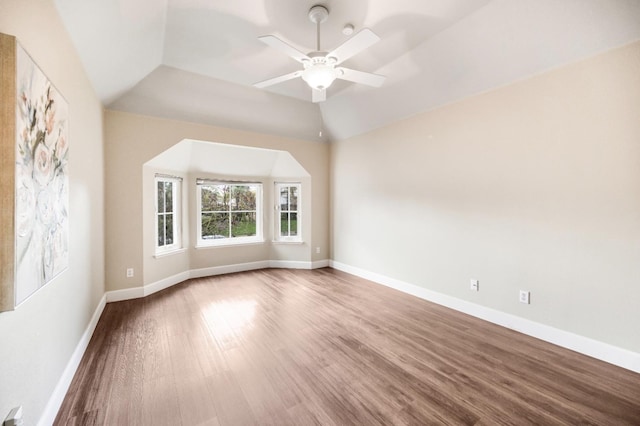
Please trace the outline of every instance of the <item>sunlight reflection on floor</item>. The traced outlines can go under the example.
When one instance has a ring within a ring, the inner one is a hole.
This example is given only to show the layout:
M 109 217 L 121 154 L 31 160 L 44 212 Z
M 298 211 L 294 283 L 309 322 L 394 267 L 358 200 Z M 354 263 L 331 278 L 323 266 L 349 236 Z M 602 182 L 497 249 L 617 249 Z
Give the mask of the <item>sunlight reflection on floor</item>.
M 256 312 L 257 300 L 243 300 L 228 300 L 211 303 L 203 312 L 203 317 L 212 336 L 218 343 L 222 349 L 233 346 L 237 343 L 237 339 L 241 339 L 243 334 L 252 329 L 254 325 L 253 320 Z

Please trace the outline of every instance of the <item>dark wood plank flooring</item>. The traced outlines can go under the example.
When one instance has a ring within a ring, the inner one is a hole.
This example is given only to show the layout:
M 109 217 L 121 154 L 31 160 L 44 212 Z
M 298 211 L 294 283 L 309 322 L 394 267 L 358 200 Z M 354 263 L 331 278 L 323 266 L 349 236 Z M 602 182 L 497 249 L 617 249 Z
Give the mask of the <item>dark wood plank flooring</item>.
M 440 424 L 467 425 L 552 425 L 557 424 L 640 425 L 640 375 L 329 268 L 311 271 L 271 269 L 191 280 L 145 298 L 107 304 L 56 419 L 58 425 L 417 425 Z

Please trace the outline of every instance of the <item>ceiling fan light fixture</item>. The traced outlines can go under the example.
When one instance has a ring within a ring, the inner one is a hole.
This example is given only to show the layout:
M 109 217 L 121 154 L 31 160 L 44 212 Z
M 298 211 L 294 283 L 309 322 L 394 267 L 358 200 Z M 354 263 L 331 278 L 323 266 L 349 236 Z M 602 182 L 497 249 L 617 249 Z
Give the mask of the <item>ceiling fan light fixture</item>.
M 315 64 L 303 70 L 302 78 L 312 89 L 319 90 L 325 90 L 330 86 L 337 77 L 337 72 L 333 65 Z
M 316 25 L 317 36 L 316 50 L 306 54 L 275 36 L 271 35 L 258 37 L 262 42 L 279 50 L 302 64 L 304 69 L 253 84 L 258 88 L 262 88 L 300 77 L 305 81 L 312 90 L 312 101 L 316 103 L 326 101 L 327 90 L 337 78 L 356 83 L 360 83 L 375 87 L 380 87 L 384 81 L 385 77 L 380 75 L 364 72 L 338 66 L 343 62 L 380 40 L 380 38 L 368 28 L 363 29 L 336 48 L 328 52 L 321 49 L 320 40 L 320 25 L 328 19 L 329 13 L 328 9 L 322 5 L 315 5 L 309 11 L 308 19 Z M 353 24 L 346 24 L 344 28 L 345 34 L 353 32 L 354 28 Z

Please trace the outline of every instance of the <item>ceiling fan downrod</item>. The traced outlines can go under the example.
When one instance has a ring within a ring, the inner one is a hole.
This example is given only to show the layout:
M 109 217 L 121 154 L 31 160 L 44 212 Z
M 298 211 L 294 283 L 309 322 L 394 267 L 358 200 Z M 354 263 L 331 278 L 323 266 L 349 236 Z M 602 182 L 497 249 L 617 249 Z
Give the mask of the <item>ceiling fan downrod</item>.
M 316 50 L 320 51 L 321 47 L 320 42 L 320 28 L 321 24 L 325 22 L 328 18 L 329 14 L 329 10 L 325 6 L 321 5 L 314 5 L 309 11 L 308 18 L 309 16 L 310 21 L 316 24 L 317 36 Z

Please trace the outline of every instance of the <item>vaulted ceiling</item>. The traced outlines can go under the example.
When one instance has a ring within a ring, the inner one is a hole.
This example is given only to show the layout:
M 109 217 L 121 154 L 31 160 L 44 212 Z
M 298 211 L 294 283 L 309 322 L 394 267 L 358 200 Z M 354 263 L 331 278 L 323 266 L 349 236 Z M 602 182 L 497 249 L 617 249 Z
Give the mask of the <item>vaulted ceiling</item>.
M 474 95 L 640 39 L 640 1 L 634 0 L 236 0 L 54 0 L 97 93 L 107 108 L 312 140 L 343 139 L 372 130 L 402 118 Z M 257 40 L 260 35 L 274 34 L 305 53 L 315 49 L 316 26 L 307 17 L 309 8 L 320 3 L 330 10 L 329 20 L 322 25 L 322 48 L 330 50 L 349 38 L 341 32 L 346 24 L 373 30 L 382 40 L 344 63 L 350 68 L 387 75 L 387 81 L 378 89 L 337 80 L 329 89 L 326 102 L 312 104 L 310 90 L 300 78 L 263 89 L 253 88 L 253 83 L 297 70 L 301 64 Z

